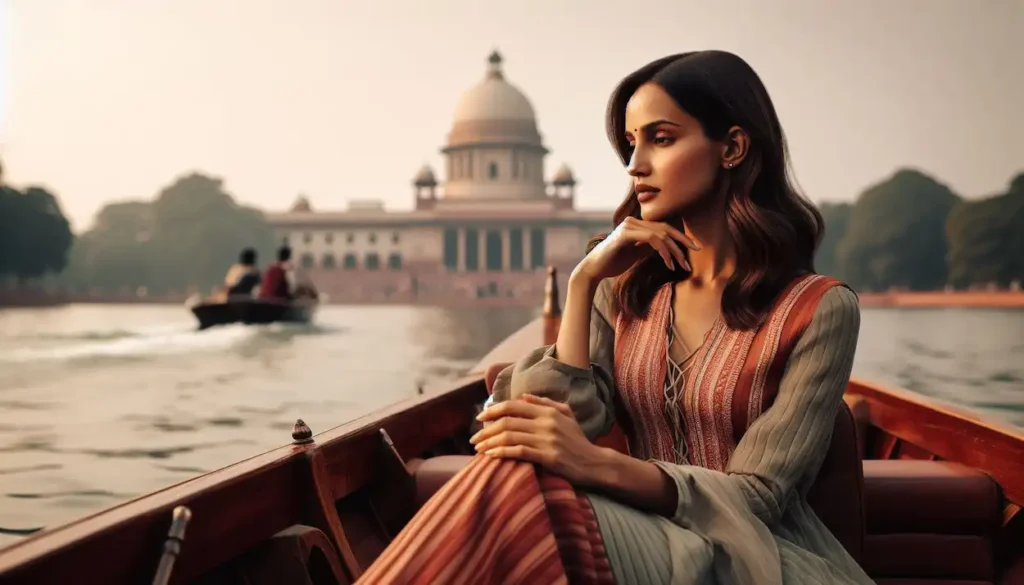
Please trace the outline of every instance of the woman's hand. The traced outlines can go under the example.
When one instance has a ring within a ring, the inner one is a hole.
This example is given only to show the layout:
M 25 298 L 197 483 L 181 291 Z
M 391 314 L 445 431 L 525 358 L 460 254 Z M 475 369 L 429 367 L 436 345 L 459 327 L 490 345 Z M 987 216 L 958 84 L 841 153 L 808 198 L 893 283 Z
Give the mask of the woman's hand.
M 666 223 L 641 220 L 630 216 L 623 221 L 599 244 L 583 260 L 576 268 L 594 282 L 620 275 L 653 251 L 660 255 L 668 268 L 675 271 L 676 264 L 690 271 L 690 267 L 680 246 L 684 246 L 696 251 L 701 249 L 698 243 L 678 229 Z
M 537 464 L 579 486 L 593 486 L 600 483 L 600 473 L 604 460 L 604 449 L 593 444 L 586 438 L 568 405 L 542 397 L 526 394 L 517 399 L 498 403 L 484 410 L 476 419 L 485 422 L 485 428 L 475 434 L 470 440 L 479 452 L 493 457 L 517 459 Z

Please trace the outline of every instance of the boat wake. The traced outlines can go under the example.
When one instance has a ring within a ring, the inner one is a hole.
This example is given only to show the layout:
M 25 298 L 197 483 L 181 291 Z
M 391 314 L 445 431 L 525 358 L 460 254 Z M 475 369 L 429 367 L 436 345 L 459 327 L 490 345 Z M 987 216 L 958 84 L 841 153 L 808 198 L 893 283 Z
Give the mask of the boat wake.
M 128 360 L 226 349 L 262 338 L 273 339 L 292 336 L 297 333 L 318 333 L 319 329 L 311 327 L 298 327 L 276 324 L 265 326 L 229 325 L 198 332 L 192 324 L 173 324 L 134 329 L 115 329 L 107 331 L 93 331 L 62 335 L 39 336 L 31 339 L 22 338 L 18 347 L 12 347 L 0 353 L 0 362 L 27 364 L 37 362 L 58 361 L 63 362 L 102 359 Z

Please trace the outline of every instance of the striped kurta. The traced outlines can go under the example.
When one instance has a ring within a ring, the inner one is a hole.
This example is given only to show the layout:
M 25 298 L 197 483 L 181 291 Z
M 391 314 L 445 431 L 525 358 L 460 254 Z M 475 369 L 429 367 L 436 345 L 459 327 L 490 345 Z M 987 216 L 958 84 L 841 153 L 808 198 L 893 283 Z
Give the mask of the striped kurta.
M 795 280 L 779 297 L 764 324 L 750 331 L 730 330 L 720 318 L 708 332 L 676 394 L 666 391 L 666 362 L 672 298 L 670 285 L 657 292 L 646 318 L 631 321 L 613 316 L 607 280 L 598 290 L 591 327 L 591 368 L 578 368 L 559 362 L 553 346 L 538 348 L 499 375 L 494 390 L 496 402 L 531 392 L 569 403 L 586 435 L 594 441 L 619 421 L 629 441 L 630 455 L 655 462 L 677 485 L 678 508 L 670 518 L 640 512 L 604 496 L 573 489 L 567 482 L 529 464 L 479 457 L 429 501 L 363 578 L 368 583 L 610 583 L 869 584 L 873 583 L 812 512 L 804 498 L 821 465 L 851 368 L 859 327 L 859 307 L 854 293 L 830 278 L 812 275 Z M 683 445 L 677 445 L 672 425 L 681 423 Z M 675 395 L 679 404 L 666 404 Z

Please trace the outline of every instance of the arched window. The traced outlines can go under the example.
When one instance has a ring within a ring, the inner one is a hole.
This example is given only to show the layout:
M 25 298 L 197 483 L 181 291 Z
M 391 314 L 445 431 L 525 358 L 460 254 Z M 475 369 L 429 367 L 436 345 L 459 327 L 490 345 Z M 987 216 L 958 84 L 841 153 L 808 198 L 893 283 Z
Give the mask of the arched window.
M 498 178 L 498 166 L 496 162 L 490 162 L 488 168 L 488 172 L 489 178 L 493 180 Z
M 358 264 L 356 255 L 352 253 L 348 253 L 344 255 L 343 266 L 345 270 L 353 270 L 357 268 Z
M 328 270 L 332 270 L 336 267 L 336 263 L 335 256 L 330 253 L 325 253 L 322 258 L 321 263 L 321 267 Z
M 301 258 L 301 264 L 302 268 L 307 269 L 313 268 L 314 264 L 315 264 L 315 260 L 313 255 L 309 253 L 304 253 Z

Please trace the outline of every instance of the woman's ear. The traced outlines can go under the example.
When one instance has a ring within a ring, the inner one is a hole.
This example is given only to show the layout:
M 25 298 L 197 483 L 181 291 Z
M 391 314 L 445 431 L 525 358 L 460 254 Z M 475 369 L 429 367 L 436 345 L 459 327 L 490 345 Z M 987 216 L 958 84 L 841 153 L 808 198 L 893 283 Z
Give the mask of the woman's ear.
M 732 169 L 738 167 L 744 160 L 749 150 L 750 141 L 749 136 L 740 126 L 734 126 L 729 129 L 723 142 L 722 161 L 723 168 Z

